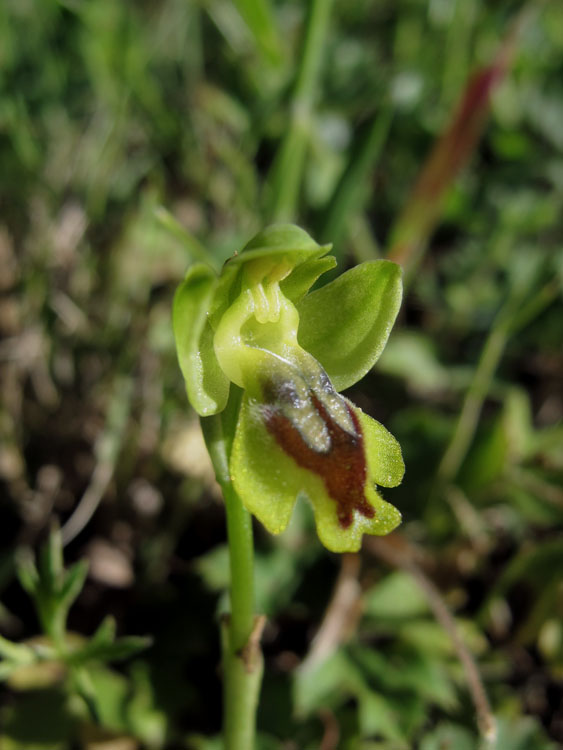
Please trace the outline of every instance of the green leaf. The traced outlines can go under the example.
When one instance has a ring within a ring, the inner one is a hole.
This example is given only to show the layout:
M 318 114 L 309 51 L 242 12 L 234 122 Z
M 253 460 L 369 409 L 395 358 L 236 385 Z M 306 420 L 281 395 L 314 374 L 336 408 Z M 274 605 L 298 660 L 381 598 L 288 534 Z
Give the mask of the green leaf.
M 258 46 L 270 62 L 274 64 L 280 64 L 283 60 L 280 34 L 272 8 L 268 0 L 251 1 L 247 0 L 236 0 L 235 4 L 239 12 L 251 31 Z
M 111 643 L 102 643 L 91 641 L 78 651 L 72 653 L 67 660 L 70 664 L 77 665 L 81 665 L 91 661 L 102 662 L 118 661 L 127 659 L 143 650 L 147 649 L 152 643 L 151 639 L 147 637 L 135 636 L 126 636 Z
M 424 619 L 408 615 L 408 604 L 405 608 L 404 620 L 400 623 L 393 621 L 393 629 L 397 636 L 407 646 L 430 656 L 434 655 L 439 659 L 445 659 L 455 654 L 450 637 L 445 637 L 445 632 L 442 626 L 432 619 Z M 475 654 L 483 651 L 483 637 L 478 630 L 477 626 L 471 624 L 470 641 L 468 645 Z M 470 628 L 469 623 L 463 623 L 464 627 L 463 636 Z M 377 622 L 378 615 L 376 613 L 374 622 Z M 467 642 L 469 638 L 463 638 Z M 462 624 L 458 622 L 458 627 Z M 398 609 L 400 610 L 400 603 Z
M 195 564 L 198 573 L 203 579 L 207 587 L 212 591 L 222 591 L 228 588 L 230 582 L 229 549 L 227 544 L 217 546 L 198 558 Z
M 421 750 L 444 750 L 444 748 L 451 748 L 457 750 L 475 750 L 476 744 L 476 740 L 474 735 L 466 729 L 460 726 L 448 723 L 441 723 L 438 728 L 425 735 L 421 743 Z
M 59 605 L 68 610 L 80 593 L 82 589 L 88 573 L 88 569 L 89 565 L 87 560 L 81 560 L 69 568 L 66 572 L 64 578 L 64 582 L 57 598 Z
M 9 678 L 13 673 L 21 668 L 34 664 L 37 660 L 37 655 L 33 648 L 26 645 L 14 643 L 0 636 L 0 682 Z
M 440 363 L 433 342 L 426 336 L 418 332 L 403 329 L 394 333 L 388 342 L 378 364 L 378 371 L 404 379 L 410 390 L 416 393 L 425 394 L 443 390 L 449 387 L 453 376 L 448 369 Z
M 116 625 L 113 617 L 106 616 L 90 640 L 81 647 L 69 655 L 68 662 L 75 665 L 79 665 L 91 661 L 99 661 L 103 662 L 126 659 L 151 645 L 151 639 L 147 637 L 133 636 L 122 637 L 116 640 L 115 635 Z
M 34 663 L 35 659 L 35 654 L 32 649 L 25 645 L 14 643 L 5 638 L 0 635 L 0 657 L 11 661 L 17 665 Z
M 401 571 L 395 571 L 387 576 L 367 593 L 364 603 L 364 611 L 366 615 L 373 616 L 377 619 L 409 618 L 428 613 L 429 609 L 427 600 L 420 588 L 409 573 Z
M 498 720 L 498 733 L 496 743 L 496 747 L 505 750 L 547 750 L 556 750 L 557 745 L 549 740 L 539 722 L 536 718 L 528 716 L 522 717 L 512 717 Z
M 376 685 L 378 690 L 389 696 L 396 694 L 410 694 L 420 700 L 435 703 L 444 708 L 450 708 L 457 703 L 457 695 L 454 684 L 446 671 L 446 664 L 442 655 L 429 657 L 423 650 L 413 649 L 400 642 L 395 642 L 392 646 L 388 645 L 384 654 L 362 646 L 350 646 L 350 658 L 355 662 L 367 681 Z
M 131 687 L 127 678 L 104 666 L 92 665 L 75 671 L 75 674 L 80 674 L 80 694 L 94 710 L 102 726 L 108 729 L 119 732 L 129 731 L 127 711 L 131 693 Z
M 366 689 L 366 684 L 356 665 L 350 661 L 343 650 L 339 650 L 322 662 L 308 668 L 297 671 L 295 677 L 295 706 L 300 715 L 308 715 L 320 707 L 332 709 L 340 705 L 351 695 L 363 694 Z
M 110 615 L 106 616 L 93 635 L 90 640 L 90 645 L 92 644 L 103 645 L 114 642 L 116 630 L 116 623 L 114 618 Z
M 505 595 L 508 590 L 517 583 L 521 585 L 527 583 L 538 588 L 544 587 L 553 581 L 560 581 L 563 574 L 563 536 L 559 534 L 550 539 L 543 540 L 539 543 L 533 543 L 520 550 L 511 560 L 490 590 L 489 601 L 496 597 Z
M 87 698 L 94 709 L 102 726 L 115 732 L 131 734 L 143 742 L 143 747 L 163 747 L 167 724 L 167 718 L 157 704 L 146 668 L 139 662 L 132 666 L 129 678 L 96 664 L 80 670 L 83 677 L 83 690 L 87 692 Z
M 202 416 L 208 416 L 222 411 L 227 403 L 229 391 L 229 381 L 219 366 L 213 348 L 213 332 L 207 318 L 207 314 L 217 287 L 217 278 L 213 271 L 204 264 L 195 264 L 188 272 L 175 294 L 173 310 L 173 325 L 179 363 L 185 380 L 188 398 L 195 411 Z
M 457 692 L 454 684 L 448 674 L 442 659 L 429 658 L 422 652 L 417 652 L 406 650 L 403 668 L 405 687 L 410 688 L 415 695 L 446 710 L 452 711 L 457 704 Z
M 18 576 L 23 587 L 33 599 L 44 632 L 57 641 L 63 638 L 68 610 L 82 589 L 88 570 L 88 563 L 84 560 L 78 562 L 65 571 L 63 561 L 62 538 L 59 528 L 53 528 L 47 541 L 39 552 L 39 571 L 35 565 L 30 552 L 25 551 L 19 552 L 17 566 Z
M 390 261 L 381 260 L 362 264 L 348 271 L 326 286 L 305 296 L 297 306 L 300 316 L 299 343 L 321 363 L 338 391 L 348 388 L 362 378 L 373 366 L 383 350 L 399 310 L 402 296 L 401 268 Z
M 40 572 L 41 578 L 46 590 L 54 593 L 58 591 L 61 585 L 64 571 L 62 547 L 62 537 L 59 528 L 52 528 L 47 541 L 41 549 L 39 559 Z
M 154 216 L 159 224 L 173 237 L 176 239 L 186 252 L 194 261 L 198 261 L 210 265 L 214 264 L 216 260 L 206 247 L 199 242 L 196 237 L 189 232 L 165 207 L 159 205 L 153 208 Z M 162 248 L 160 248 L 160 254 L 162 254 Z
M 169 734 L 170 717 L 162 707 L 155 688 L 153 670 L 146 661 L 138 660 L 131 665 L 129 672 L 131 688 L 130 692 L 131 696 L 128 707 L 128 721 L 130 732 L 143 741 L 143 746 L 150 748 L 162 748 L 166 744 L 165 739 Z
M 20 548 L 16 555 L 16 573 L 19 581 L 22 587 L 31 597 L 35 597 L 39 584 L 39 574 L 33 558 L 33 554 L 29 548 Z
M 386 698 L 366 688 L 360 695 L 358 701 L 358 715 L 361 731 L 364 736 L 381 735 L 400 744 L 394 746 L 399 750 L 405 750 L 409 744 L 404 744 L 407 740 L 404 730 L 401 726 L 401 715 Z

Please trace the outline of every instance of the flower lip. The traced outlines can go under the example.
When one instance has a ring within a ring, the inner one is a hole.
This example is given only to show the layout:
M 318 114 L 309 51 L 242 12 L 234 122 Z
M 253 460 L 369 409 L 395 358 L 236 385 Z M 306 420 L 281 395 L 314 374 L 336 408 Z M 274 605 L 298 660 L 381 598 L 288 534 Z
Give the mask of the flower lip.
M 283 407 L 284 400 L 296 407 L 299 396 L 290 384 L 281 388 L 272 384 L 265 394 L 268 402 L 262 408 L 263 417 L 267 428 L 281 448 L 303 468 L 313 472 L 321 478 L 331 499 L 336 503 L 338 523 L 344 530 L 352 526 L 355 511 L 369 519 L 375 517 L 375 510 L 366 498 L 365 491 L 368 475 L 362 429 L 358 418 L 346 402 L 342 399 L 353 426 L 353 432 L 346 429 L 337 421 L 314 391 L 309 391 L 311 417 L 320 422 L 328 441 L 308 440 L 301 425 L 287 415 Z

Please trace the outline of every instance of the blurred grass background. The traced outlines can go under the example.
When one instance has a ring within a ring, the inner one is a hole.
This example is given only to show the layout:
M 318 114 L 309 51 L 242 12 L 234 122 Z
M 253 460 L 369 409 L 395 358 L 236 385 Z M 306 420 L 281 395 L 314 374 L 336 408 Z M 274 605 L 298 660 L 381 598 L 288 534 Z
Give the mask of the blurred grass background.
M 175 357 L 169 310 L 175 287 L 194 257 L 219 265 L 271 219 L 296 220 L 320 241 L 332 241 L 341 268 L 392 252 L 413 187 L 435 142 L 444 134 L 475 70 L 492 65 L 522 6 L 502 0 L 337 0 L 333 2 L 192 0 L 3 0 L 0 9 L 0 632 L 17 641 L 38 634 L 38 623 L 14 576 L 15 550 L 42 541 L 55 517 L 67 532 L 66 559 L 89 558 L 91 574 L 70 618 L 71 629 L 89 635 L 108 611 L 116 617 L 121 634 L 152 634 L 155 646 L 121 668 L 93 670 L 102 727 L 89 723 L 55 678 L 3 686 L 0 693 L 0 748 L 37 749 L 220 748 L 220 693 L 217 613 L 225 609 L 226 555 L 223 511 Z M 492 93 L 489 113 L 471 158 L 455 140 L 448 157 L 469 161 L 456 179 L 443 177 L 443 202 L 426 193 L 422 213 L 436 211 L 435 221 L 415 223 L 419 244 L 399 322 L 380 362 L 350 397 L 393 431 L 403 447 L 407 471 L 403 486 L 386 494 L 404 513 L 402 536 L 447 602 L 477 660 L 499 724 L 499 750 L 542 750 L 563 744 L 563 247 L 563 5 L 548 1 L 528 20 L 517 37 L 511 65 Z M 369 545 L 350 568 L 319 546 L 306 508 L 299 507 L 289 532 L 274 540 L 257 527 L 259 607 L 270 618 L 264 641 L 267 671 L 259 719 L 260 749 L 387 750 L 479 747 L 474 713 L 457 655 L 412 575 L 389 566 Z M 312 672 L 295 670 L 308 653 L 343 570 L 355 590 L 336 639 Z

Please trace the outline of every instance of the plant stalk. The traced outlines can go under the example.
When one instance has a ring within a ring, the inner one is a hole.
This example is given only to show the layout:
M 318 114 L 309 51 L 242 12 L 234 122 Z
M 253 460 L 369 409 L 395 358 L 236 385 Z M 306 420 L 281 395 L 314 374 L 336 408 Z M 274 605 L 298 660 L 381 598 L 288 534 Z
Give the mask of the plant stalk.
M 249 513 L 243 506 L 231 483 L 227 484 L 221 484 L 225 501 L 231 577 L 230 588 L 231 611 L 230 618 L 230 638 L 232 647 L 235 652 L 239 652 L 245 647 L 252 632 L 254 624 L 254 585 L 253 562 L 253 539 L 251 518 Z
M 226 750 L 253 750 L 255 739 L 256 715 L 263 670 L 263 661 L 260 646 L 260 637 L 264 622 L 264 617 L 255 617 L 254 608 L 253 536 L 251 518 L 233 487 L 229 471 L 229 459 L 240 398 L 240 393 L 235 392 L 223 414 L 201 419 L 203 435 L 225 500 L 230 567 L 230 615 L 224 617 L 221 626 L 222 659 L 223 667 L 223 729 Z

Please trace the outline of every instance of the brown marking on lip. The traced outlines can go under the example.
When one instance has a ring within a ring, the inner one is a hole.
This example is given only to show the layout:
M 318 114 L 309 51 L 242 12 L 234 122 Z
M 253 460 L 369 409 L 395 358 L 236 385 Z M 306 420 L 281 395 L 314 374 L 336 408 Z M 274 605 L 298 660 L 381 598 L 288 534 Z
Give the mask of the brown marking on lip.
M 326 453 L 316 451 L 307 444 L 291 420 L 274 407 L 267 406 L 264 410 L 267 428 L 285 452 L 289 455 L 302 467 L 315 473 L 322 478 L 329 495 L 337 503 L 337 516 L 340 527 L 347 529 L 352 523 L 354 509 L 367 518 L 374 518 L 375 510 L 366 500 L 364 490 L 367 473 L 361 426 L 354 412 L 346 405 L 357 435 L 351 434 L 338 425 L 315 394 L 311 393 L 312 403 L 325 424 L 330 435 L 331 447 Z

